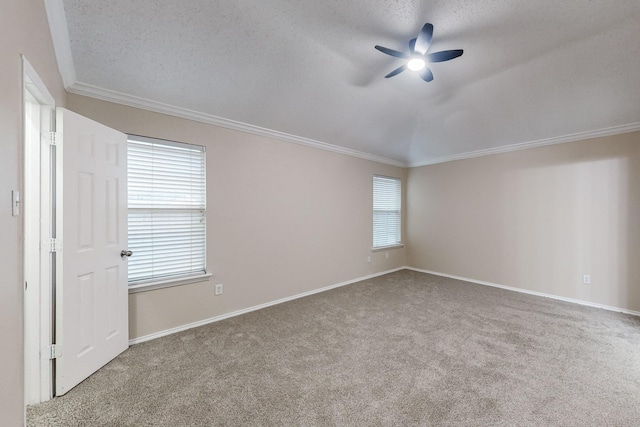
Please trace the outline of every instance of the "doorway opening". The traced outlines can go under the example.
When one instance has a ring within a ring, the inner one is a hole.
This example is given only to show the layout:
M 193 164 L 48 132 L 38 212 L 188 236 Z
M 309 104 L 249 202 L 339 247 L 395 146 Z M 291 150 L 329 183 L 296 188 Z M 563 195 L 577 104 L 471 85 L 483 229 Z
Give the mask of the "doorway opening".
M 23 254 L 24 276 L 24 330 L 25 404 L 33 404 L 42 402 L 53 398 L 53 362 L 50 357 L 50 350 L 54 337 L 54 308 L 53 255 L 50 251 L 51 238 L 55 235 L 55 221 L 53 221 L 52 192 L 54 187 L 51 179 L 55 160 L 55 154 L 51 139 L 54 124 L 55 104 L 54 99 L 27 59 L 23 55 L 23 111 L 24 133 L 24 186 L 22 206 L 24 222 L 24 250 Z

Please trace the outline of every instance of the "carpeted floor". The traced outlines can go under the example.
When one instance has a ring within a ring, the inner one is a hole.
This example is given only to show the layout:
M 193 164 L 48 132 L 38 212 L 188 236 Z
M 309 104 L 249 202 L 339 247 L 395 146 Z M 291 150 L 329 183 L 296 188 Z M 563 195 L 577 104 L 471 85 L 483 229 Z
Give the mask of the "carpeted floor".
M 234 426 L 395 425 L 472 426 L 640 426 L 640 318 L 405 270 L 393 273 L 134 346 L 64 396 L 28 409 L 28 426 Z

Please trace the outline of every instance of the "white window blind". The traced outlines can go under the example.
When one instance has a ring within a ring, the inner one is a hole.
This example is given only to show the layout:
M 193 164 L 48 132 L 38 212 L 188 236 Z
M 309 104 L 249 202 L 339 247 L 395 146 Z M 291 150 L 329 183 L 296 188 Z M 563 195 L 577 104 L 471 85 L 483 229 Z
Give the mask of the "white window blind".
M 400 179 L 378 176 L 373 176 L 373 248 L 401 244 L 401 183 Z
M 188 276 L 205 272 L 206 196 L 205 173 L 205 154 L 204 147 L 129 135 L 128 148 L 128 234 L 129 248 L 133 253 L 128 262 L 130 284 L 165 279 L 177 276 Z

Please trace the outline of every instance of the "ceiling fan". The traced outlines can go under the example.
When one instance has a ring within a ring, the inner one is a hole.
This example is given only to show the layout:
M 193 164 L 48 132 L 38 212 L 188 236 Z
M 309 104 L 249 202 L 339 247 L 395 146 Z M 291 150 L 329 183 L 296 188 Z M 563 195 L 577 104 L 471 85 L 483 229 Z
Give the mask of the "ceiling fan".
M 387 74 L 384 78 L 389 78 L 401 73 L 407 69 L 417 72 L 424 81 L 429 82 L 434 78 L 432 72 L 428 66 L 429 63 L 434 63 L 448 61 L 463 55 L 463 49 L 449 50 L 426 54 L 429 48 L 432 40 L 433 30 L 433 25 L 429 23 L 425 23 L 417 37 L 409 40 L 409 52 L 402 52 L 381 46 L 375 45 L 376 49 L 388 55 L 407 60 L 406 63 Z

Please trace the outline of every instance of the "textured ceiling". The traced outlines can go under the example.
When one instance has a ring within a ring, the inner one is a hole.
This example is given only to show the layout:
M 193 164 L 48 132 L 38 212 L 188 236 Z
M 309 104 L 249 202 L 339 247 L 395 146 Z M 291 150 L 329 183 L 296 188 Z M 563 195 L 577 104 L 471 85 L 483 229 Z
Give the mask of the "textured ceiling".
M 103 1 L 63 0 L 76 82 L 376 155 L 408 164 L 421 164 L 466 153 L 640 122 L 640 0 L 579 0 L 445 0 L 441 1 L 341 0 L 107 0 Z M 450 62 L 432 64 L 434 82 L 426 83 L 410 71 L 386 80 L 384 76 L 403 62 L 374 50 L 376 44 L 403 51 L 425 22 L 431 22 L 435 29 L 431 51 L 463 48 L 465 55 Z

